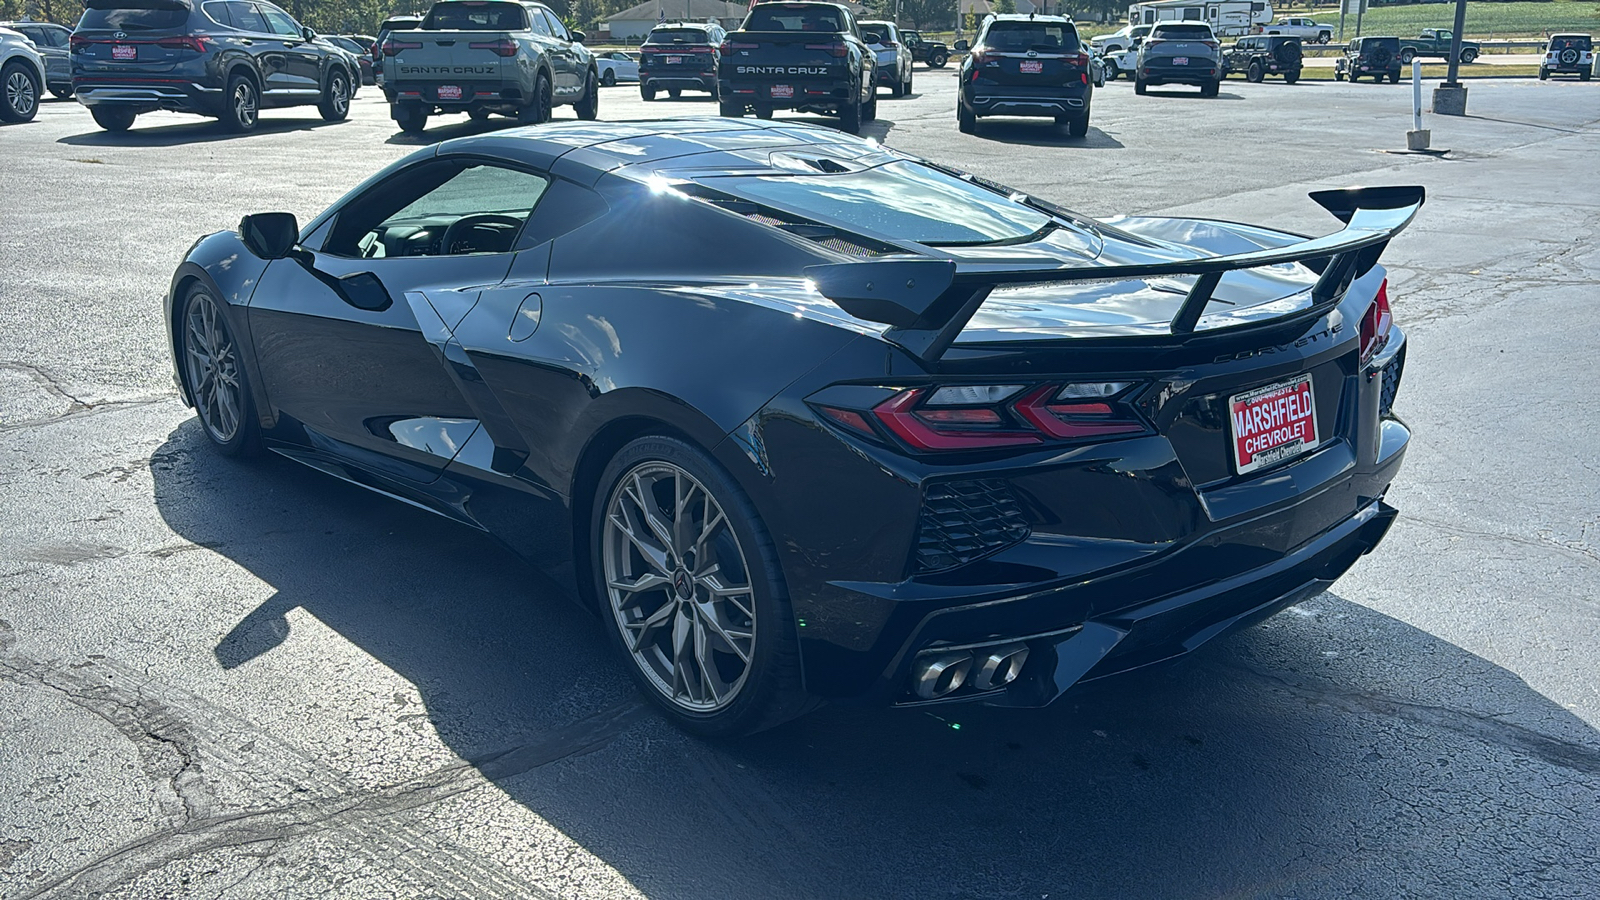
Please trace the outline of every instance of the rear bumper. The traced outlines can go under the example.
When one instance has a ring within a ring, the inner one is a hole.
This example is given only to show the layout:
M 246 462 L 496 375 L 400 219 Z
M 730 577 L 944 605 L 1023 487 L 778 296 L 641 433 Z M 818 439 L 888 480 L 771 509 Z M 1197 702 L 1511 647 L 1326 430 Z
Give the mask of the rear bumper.
M 154 78 L 114 79 L 110 78 L 76 77 L 72 81 L 77 100 L 86 107 L 113 106 L 131 108 L 139 112 L 160 110 L 193 113 L 210 116 L 219 115 L 224 107 L 224 89 L 187 80 Z
M 718 95 L 726 102 L 738 102 L 773 109 L 798 109 L 810 107 L 835 107 L 841 103 L 849 103 L 854 86 L 851 82 L 842 80 L 797 80 L 785 82 L 774 79 L 761 81 L 733 80 L 720 80 L 717 85 Z M 778 84 L 792 88 L 793 97 L 774 97 L 771 92 Z
M 1142 67 L 1137 76 L 1148 84 L 1173 84 L 1208 85 L 1219 80 L 1221 76 L 1221 69 L 1215 65 L 1208 64 L 1189 67 L 1166 66 L 1158 67 Z
M 962 90 L 962 101 L 978 116 L 1013 116 L 1038 117 L 1082 116 L 1088 113 L 1091 94 L 1087 86 L 1080 84 L 1051 88 L 1032 88 L 980 83 L 968 83 Z
M 716 74 L 709 72 L 696 73 L 692 72 L 641 72 L 639 78 L 641 87 L 661 90 L 676 89 L 704 90 L 715 94 L 718 88 Z
M 476 108 L 486 108 L 500 110 L 513 110 L 524 104 L 524 93 L 518 86 L 474 84 L 456 85 L 462 89 L 460 99 L 440 99 L 438 95 L 439 84 L 407 82 L 391 82 L 381 86 L 386 99 L 391 104 L 402 102 L 423 104 L 446 113 L 467 112 Z

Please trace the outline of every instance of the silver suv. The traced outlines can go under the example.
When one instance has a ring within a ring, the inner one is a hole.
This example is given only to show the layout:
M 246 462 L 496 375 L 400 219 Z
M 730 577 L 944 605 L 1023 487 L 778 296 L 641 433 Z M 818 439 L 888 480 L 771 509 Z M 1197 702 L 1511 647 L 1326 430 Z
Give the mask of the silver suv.
M 43 59 L 31 40 L 15 31 L 0 26 L 0 122 L 29 122 L 36 114 L 45 79 L 45 65 Z
M 1157 23 L 1139 49 L 1135 73 L 1135 92 L 1144 95 L 1148 85 L 1185 84 L 1200 86 L 1202 97 L 1217 97 L 1221 77 L 1220 44 L 1209 25 L 1202 21 L 1180 21 Z

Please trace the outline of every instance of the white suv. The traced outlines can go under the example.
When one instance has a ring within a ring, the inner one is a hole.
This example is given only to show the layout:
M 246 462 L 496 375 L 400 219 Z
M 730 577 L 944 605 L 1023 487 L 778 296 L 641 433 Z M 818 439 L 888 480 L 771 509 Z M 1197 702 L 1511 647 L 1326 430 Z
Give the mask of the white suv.
M 36 115 L 45 79 L 45 68 L 43 59 L 30 40 L 21 34 L 8 28 L 0 28 L 0 122 L 28 122 Z
M 1593 39 L 1589 34 L 1565 33 L 1551 36 L 1545 50 L 1544 58 L 1540 65 L 1539 76 L 1542 81 L 1554 75 L 1578 75 L 1583 82 L 1590 80 L 1596 67 L 1595 55 L 1593 51 Z

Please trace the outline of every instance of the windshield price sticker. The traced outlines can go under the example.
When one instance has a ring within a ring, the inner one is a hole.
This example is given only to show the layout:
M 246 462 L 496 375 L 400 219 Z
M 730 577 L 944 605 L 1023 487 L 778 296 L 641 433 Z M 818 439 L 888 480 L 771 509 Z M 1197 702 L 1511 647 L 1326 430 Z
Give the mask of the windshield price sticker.
M 1271 385 L 1231 397 L 1229 404 L 1235 466 L 1238 474 L 1244 474 L 1314 449 L 1319 442 L 1311 376 L 1306 374 L 1292 381 Z

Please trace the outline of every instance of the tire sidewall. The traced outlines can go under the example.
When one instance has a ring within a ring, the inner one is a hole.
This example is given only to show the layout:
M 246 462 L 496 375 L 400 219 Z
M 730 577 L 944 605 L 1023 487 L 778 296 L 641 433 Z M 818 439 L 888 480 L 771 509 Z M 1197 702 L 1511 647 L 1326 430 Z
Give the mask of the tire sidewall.
M 10 62 L 0 70 L 0 105 L 3 105 L 4 120 L 18 123 L 31 121 L 37 114 L 39 105 L 42 101 L 43 83 L 29 65 L 24 62 Z M 25 112 L 14 109 L 11 105 L 8 86 L 13 77 L 19 73 L 28 80 L 32 89 L 32 106 Z
M 228 130 L 238 133 L 253 131 L 260 125 L 261 101 L 260 93 L 250 79 L 242 75 L 234 75 L 229 79 L 225 101 L 226 105 L 222 119 Z M 241 85 L 246 86 L 254 96 L 254 116 L 251 122 L 246 123 L 239 118 L 235 98 Z
M 191 384 L 188 364 L 180 364 L 178 368 L 186 391 L 195 405 L 196 416 L 208 441 L 223 455 L 231 457 L 253 456 L 259 446 L 259 429 L 251 389 L 249 374 L 246 367 L 238 330 L 235 326 L 228 306 L 220 300 L 215 293 L 202 284 L 194 284 L 185 294 L 178 321 L 177 355 L 180 360 L 185 359 L 188 339 L 187 321 L 190 309 L 199 297 L 203 296 L 212 303 L 225 325 L 234 344 L 237 358 L 237 374 L 240 390 L 240 423 L 233 436 L 225 441 L 218 438 L 206 424 L 199 408 L 200 401 L 195 385 Z
M 735 481 L 710 456 L 681 440 L 663 436 L 647 436 L 632 441 L 616 454 L 603 472 L 592 501 L 589 534 L 590 560 L 594 597 L 603 626 L 639 689 L 682 728 L 707 736 L 745 733 L 760 728 L 772 715 L 767 708 L 777 699 L 781 672 L 780 646 L 794 643 L 794 626 L 773 544 L 751 502 Z M 755 635 L 749 670 L 737 696 L 728 706 L 710 713 L 677 707 L 642 671 L 626 643 L 612 608 L 605 576 L 604 549 L 606 515 L 621 477 L 641 463 L 666 462 L 684 469 L 708 489 L 725 513 L 744 554 L 756 609 Z

